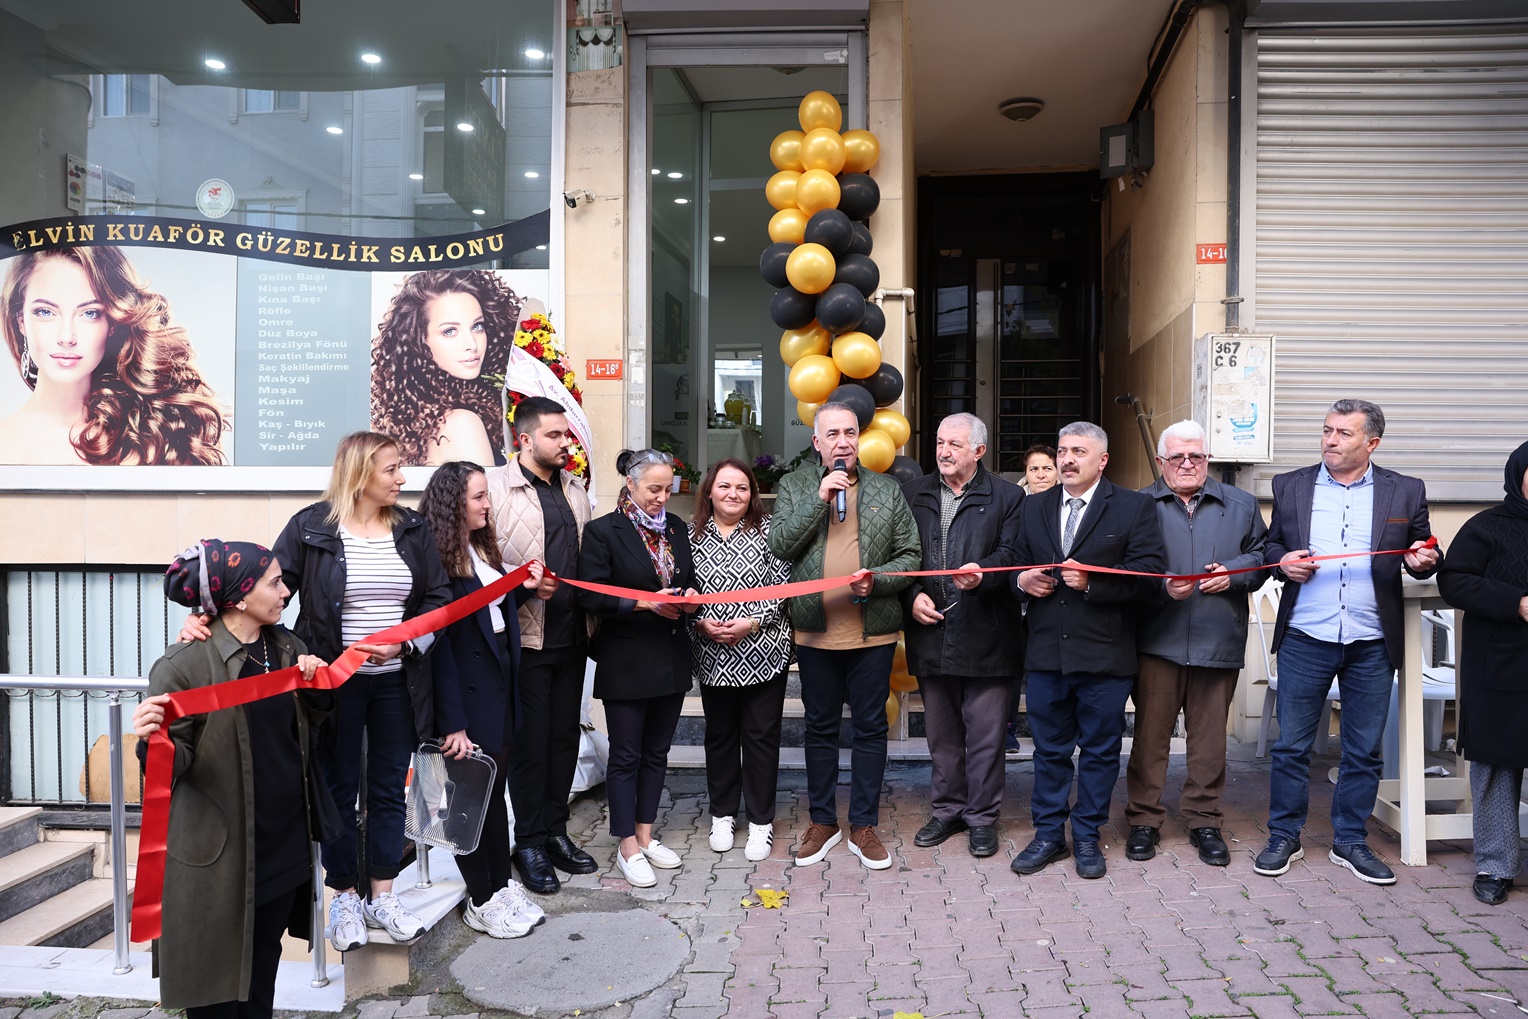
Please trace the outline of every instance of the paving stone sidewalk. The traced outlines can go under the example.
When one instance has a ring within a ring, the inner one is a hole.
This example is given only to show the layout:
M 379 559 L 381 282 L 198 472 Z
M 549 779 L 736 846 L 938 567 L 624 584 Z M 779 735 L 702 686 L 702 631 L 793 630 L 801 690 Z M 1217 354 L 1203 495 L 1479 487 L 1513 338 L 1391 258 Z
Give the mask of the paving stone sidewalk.
M 632 1019 L 736 1017 L 786 1019 L 1041 1017 L 1128 1017 L 1524 1015 L 1513 1002 L 1528 1001 L 1528 893 L 1515 890 L 1504 907 L 1484 907 L 1472 897 L 1469 843 L 1431 843 L 1426 868 L 1398 866 L 1395 886 L 1373 887 L 1328 861 L 1331 757 L 1314 763 L 1306 858 L 1277 880 L 1254 875 L 1250 860 L 1266 838 L 1267 762 L 1253 759 L 1251 746 L 1233 743 L 1225 809 L 1234 862 L 1227 869 L 1205 866 L 1173 820 L 1181 758 L 1169 775 L 1169 821 L 1156 859 L 1138 864 L 1124 860 L 1123 776 L 1105 837 L 1108 877 L 1080 881 L 1067 861 L 1026 879 L 1011 874 L 1008 861 L 1031 837 L 1028 812 L 1032 765 L 1010 764 L 998 856 L 972 859 L 963 834 L 930 851 L 913 847 L 912 836 L 928 817 L 927 766 L 888 770 L 880 830 L 895 865 L 870 873 L 841 844 L 818 867 L 794 868 L 789 853 L 807 815 L 803 774 L 783 773 L 773 856 L 757 866 L 744 862 L 741 846 L 724 856 L 710 852 L 703 775 L 673 772 L 658 825 L 660 837 L 686 860 L 679 871 L 659 871 L 656 888 L 631 891 L 611 869 L 568 882 L 576 893 L 540 899 L 552 916 L 639 906 L 673 921 L 692 947 L 683 967 L 649 994 L 598 1009 L 539 1008 L 534 1015 Z M 444 965 L 422 976 L 413 994 L 357 1003 L 344 1014 L 359 1019 L 516 1015 L 477 1010 Z M 574 809 L 574 833 L 601 862 L 614 860 L 600 799 L 584 799 Z M 9 1002 L 0 1019 L 60 1019 L 107 1014 L 113 1003 L 83 1001 L 46 1005 Z M 585 980 L 590 1004 L 606 989 L 597 960 L 580 959 L 575 944 L 564 954 L 572 982 Z M 1370 846 L 1393 863 L 1400 853 L 1395 834 L 1371 821 Z M 760 887 L 790 892 L 781 909 L 741 906 Z M 162 1019 L 141 1007 L 112 1013 L 112 1019 Z

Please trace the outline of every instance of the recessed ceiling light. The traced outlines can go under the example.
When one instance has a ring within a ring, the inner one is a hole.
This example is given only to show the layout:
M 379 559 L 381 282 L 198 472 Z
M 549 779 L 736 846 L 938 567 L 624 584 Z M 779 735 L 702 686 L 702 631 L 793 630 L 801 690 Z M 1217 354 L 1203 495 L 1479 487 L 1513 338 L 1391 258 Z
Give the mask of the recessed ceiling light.
M 681 197 L 674 199 L 674 204 L 681 204 L 679 205 L 689 204 L 690 199 Z
M 374 65 L 380 63 L 382 58 L 378 54 L 371 52 L 367 52 L 360 55 L 360 59 L 365 63 Z
M 717 235 L 712 238 L 714 242 L 725 242 L 726 239 L 725 236 Z
M 204 65 L 210 69 L 220 71 L 226 69 L 226 63 L 218 59 L 209 57 L 204 60 Z
M 540 176 L 539 172 L 532 170 L 524 171 L 524 176 L 529 179 L 536 179 Z
M 663 172 L 658 168 L 654 168 L 650 171 L 652 175 L 659 175 Z
M 683 176 L 682 172 L 674 171 L 669 171 L 666 176 L 670 179 L 682 179 Z
M 546 55 L 544 51 L 536 48 L 529 48 L 524 51 L 524 55 L 528 58 L 534 60 L 544 59 Z
M 474 125 L 469 122 L 463 121 L 456 124 L 457 129 L 462 132 L 472 132 L 474 129 Z
M 547 245 L 541 244 L 543 245 L 536 245 L 534 250 L 543 250 L 541 251 L 547 250 Z
M 476 208 L 471 210 L 472 215 L 477 216 L 481 216 L 486 214 L 486 210 L 481 208 Z
M 331 125 L 326 128 L 327 132 L 332 135 L 339 135 L 343 134 L 343 128 L 338 126 Z
M 424 175 L 418 172 L 407 174 L 410 180 L 420 181 L 424 180 Z

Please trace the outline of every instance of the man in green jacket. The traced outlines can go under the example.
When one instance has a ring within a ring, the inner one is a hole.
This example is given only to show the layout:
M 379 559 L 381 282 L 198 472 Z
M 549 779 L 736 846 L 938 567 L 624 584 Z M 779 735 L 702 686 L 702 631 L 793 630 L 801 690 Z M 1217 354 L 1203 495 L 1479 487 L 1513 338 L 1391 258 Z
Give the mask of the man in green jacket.
M 815 865 L 843 838 L 837 819 L 838 744 L 843 704 L 851 706 L 852 738 L 849 849 L 874 871 L 890 867 L 890 857 L 875 831 L 887 751 L 889 677 L 903 614 L 897 594 L 914 579 L 883 574 L 920 569 L 922 555 L 916 524 L 896 481 L 857 464 L 859 424 L 854 408 L 829 401 L 815 415 L 813 444 L 825 466 L 807 466 L 782 478 L 768 534 L 773 554 L 792 563 L 792 580 L 854 576 L 851 584 L 790 600 L 805 715 L 805 752 L 811 823 L 796 847 L 796 865 Z

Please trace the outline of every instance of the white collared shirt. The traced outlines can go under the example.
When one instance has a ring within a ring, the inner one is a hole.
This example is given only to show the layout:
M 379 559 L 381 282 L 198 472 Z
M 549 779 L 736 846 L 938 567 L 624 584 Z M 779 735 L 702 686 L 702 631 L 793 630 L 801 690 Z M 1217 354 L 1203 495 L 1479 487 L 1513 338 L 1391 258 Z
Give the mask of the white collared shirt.
M 1084 502 L 1078 516 L 1077 527 L 1079 531 L 1102 479 L 1101 475 L 1099 479 L 1091 487 L 1079 496 L 1071 496 L 1063 487 L 1060 505 L 1059 524 L 1057 533 L 1058 538 L 1065 533 L 1066 522 L 1070 511 L 1068 501 L 1072 498 L 1081 498 Z

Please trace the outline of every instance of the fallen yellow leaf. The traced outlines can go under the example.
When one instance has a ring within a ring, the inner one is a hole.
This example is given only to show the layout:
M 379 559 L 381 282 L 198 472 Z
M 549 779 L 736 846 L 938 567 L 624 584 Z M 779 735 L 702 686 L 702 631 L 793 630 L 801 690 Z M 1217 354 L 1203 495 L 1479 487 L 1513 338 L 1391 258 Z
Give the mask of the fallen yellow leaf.
M 789 891 L 781 890 L 766 889 L 754 889 L 763 907 L 777 909 L 784 905 L 789 895 Z
M 740 900 L 740 905 L 744 908 L 750 908 L 758 904 L 748 898 L 745 897 Z
M 925 1019 L 925 1018 L 922 1012 L 908 1013 L 899 1011 L 894 1014 L 893 1019 Z

